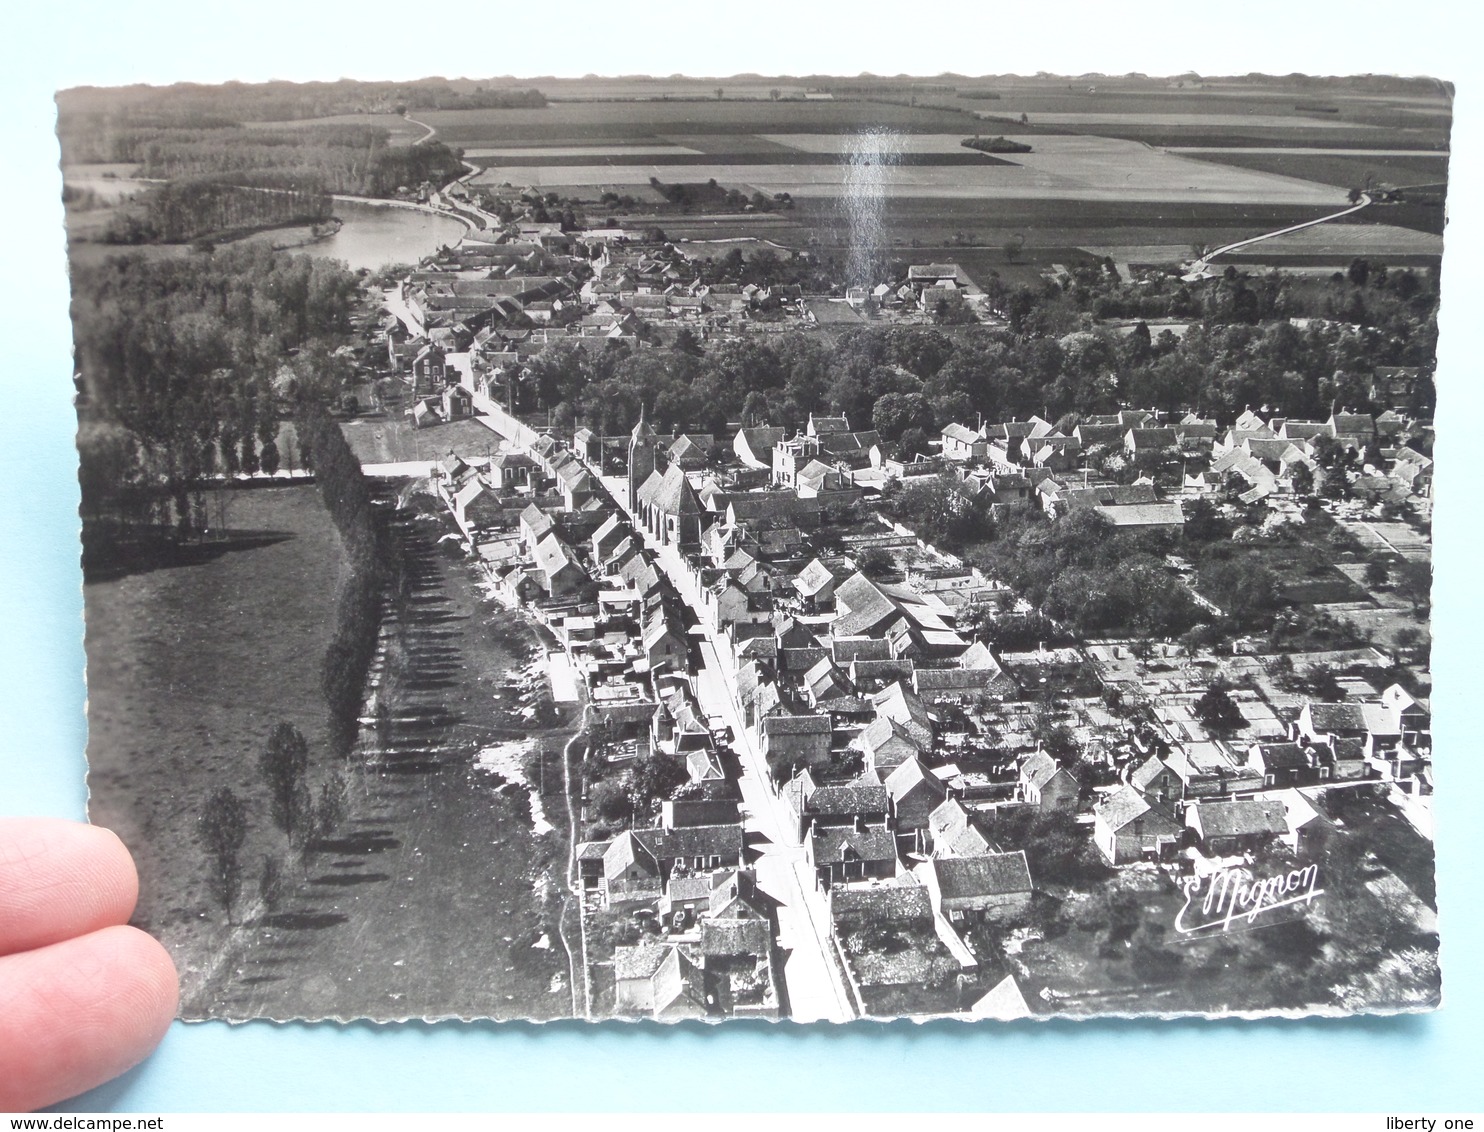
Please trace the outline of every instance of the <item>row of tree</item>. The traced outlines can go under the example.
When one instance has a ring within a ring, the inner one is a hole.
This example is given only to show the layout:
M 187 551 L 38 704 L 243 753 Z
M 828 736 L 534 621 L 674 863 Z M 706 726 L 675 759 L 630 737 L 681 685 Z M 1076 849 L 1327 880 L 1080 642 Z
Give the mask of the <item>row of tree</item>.
M 315 791 L 308 741 L 298 729 L 285 721 L 275 725 L 256 766 L 267 794 L 271 821 L 284 837 L 291 852 L 302 856 L 311 849 L 313 841 L 331 834 L 344 818 L 348 782 L 338 769 L 320 777 Z M 209 795 L 197 817 L 197 830 L 208 861 L 208 890 L 232 921 L 241 893 L 244 869 L 243 854 L 250 830 L 248 805 L 229 787 L 220 787 Z M 264 906 L 271 909 L 280 899 L 286 880 L 282 855 L 266 854 L 259 879 L 259 895 Z
M 209 255 L 150 260 L 138 255 L 111 257 L 100 265 L 74 268 L 72 313 L 79 379 L 79 438 L 84 536 L 96 557 L 119 551 L 137 539 L 196 536 L 208 524 L 196 494 L 211 476 L 277 469 L 285 454 L 278 450 L 279 417 L 297 401 L 327 402 L 340 391 L 347 365 L 336 352 L 349 337 L 350 313 L 359 300 L 358 278 L 328 260 L 283 255 L 262 247 L 242 246 Z
M 311 464 L 324 503 L 343 541 L 349 566 L 337 592 L 333 634 L 321 667 L 321 686 L 331 717 L 333 743 L 343 753 L 349 750 L 355 738 L 368 669 L 375 655 L 386 599 L 400 601 L 407 593 L 407 574 L 400 543 L 389 526 L 386 514 L 377 509 L 359 463 L 337 423 L 320 406 L 311 403 L 304 406 L 295 422 L 307 463 Z

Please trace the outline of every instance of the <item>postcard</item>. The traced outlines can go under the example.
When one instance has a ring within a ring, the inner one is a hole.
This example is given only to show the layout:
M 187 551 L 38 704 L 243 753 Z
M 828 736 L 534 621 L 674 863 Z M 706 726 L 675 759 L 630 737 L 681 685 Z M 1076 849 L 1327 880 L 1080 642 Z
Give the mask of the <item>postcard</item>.
M 795 1019 L 1309 1015 L 1427 1011 L 1439 1005 L 1429 661 L 1435 357 L 1453 88 L 1431 79 L 1200 76 L 606 78 L 83 87 L 58 94 L 76 352 L 92 819 L 118 830 L 141 864 L 140 925 L 165 941 L 181 970 L 186 1019 Z

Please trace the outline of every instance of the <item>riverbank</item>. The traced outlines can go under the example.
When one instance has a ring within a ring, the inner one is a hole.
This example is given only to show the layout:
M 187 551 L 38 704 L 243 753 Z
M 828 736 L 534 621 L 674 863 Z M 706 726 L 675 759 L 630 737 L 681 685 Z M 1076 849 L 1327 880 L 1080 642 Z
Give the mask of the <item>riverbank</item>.
M 240 233 L 231 233 L 216 237 L 205 237 L 211 242 L 217 244 L 250 243 L 266 243 L 275 250 L 289 250 L 311 246 L 331 239 L 341 231 L 344 223 L 340 217 L 332 216 L 326 221 L 298 225 L 263 227 Z

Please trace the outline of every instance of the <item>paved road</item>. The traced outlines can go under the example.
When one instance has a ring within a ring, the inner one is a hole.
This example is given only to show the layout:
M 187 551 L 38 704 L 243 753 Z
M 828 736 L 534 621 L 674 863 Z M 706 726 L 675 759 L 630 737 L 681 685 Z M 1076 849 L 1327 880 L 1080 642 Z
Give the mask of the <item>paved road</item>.
M 744 826 L 751 847 L 762 854 L 755 863 L 760 888 L 779 901 L 780 945 L 790 951 L 782 972 L 790 1001 L 790 1017 L 797 1021 L 848 1021 L 856 1015 L 830 951 L 829 920 L 824 894 L 817 890 L 786 805 L 769 784 L 764 760 L 743 724 L 727 675 L 730 670 L 709 632 L 701 644 L 702 666 L 696 674 L 696 695 L 704 712 L 721 716 L 732 729 L 743 768 L 740 785 L 745 813 Z M 699 605 L 694 579 L 677 550 L 654 541 L 636 521 L 635 525 L 656 563 L 693 610 Z M 626 514 L 626 481 L 618 477 L 600 478 Z
M 766 781 L 763 761 L 746 732 L 722 674 L 722 661 L 710 639 L 702 644 L 703 667 L 697 674 L 697 696 L 705 712 L 722 715 L 736 736 L 744 772 L 740 783 L 745 813 L 744 825 L 752 847 L 762 853 L 755 864 L 760 887 L 780 901 L 780 945 L 791 952 L 784 965 L 784 979 L 789 994 L 791 1017 L 797 1021 L 847 1021 L 855 1015 L 827 950 L 830 946 L 828 912 L 823 895 L 814 889 L 811 871 L 786 806 Z

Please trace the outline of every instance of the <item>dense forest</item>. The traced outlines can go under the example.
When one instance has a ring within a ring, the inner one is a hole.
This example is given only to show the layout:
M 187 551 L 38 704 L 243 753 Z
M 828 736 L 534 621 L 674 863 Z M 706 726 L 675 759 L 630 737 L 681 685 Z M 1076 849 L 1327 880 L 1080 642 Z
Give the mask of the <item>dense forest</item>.
M 305 402 L 327 402 L 343 387 L 346 363 L 333 352 L 347 340 L 350 314 L 359 298 L 358 278 L 331 261 L 278 254 L 262 247 L 244 246 L 209 255 L 153 260 L 127 255 L 74 271 L 72 313 L 79 379 L 79 448 L 86 565 L 102 563 L 150 543 L 192 536 L 208 525 L 200 490 L 206 476 L 277 469 L 288 455 L 276 447 L 281 417 L 287 408 Z
M 415 187 L 425 181 L 441 184 L 465 171 L 456 153 L 437 141 L 413 146 L 391 146 L 387 129 L 369 125 L 322 125 L 276 129 L 247 127 L 226 123 L 209 128 L 120 127 L 101 139 L 87 160 L 138 165 L 139 177 L 168 180 L 192 177 L 230 177 L 236 184 L 255 184 L 267 173 L 281 185 L 292 181 L 328 192 L 380 197 L 390 195 L 400 187 Z
M 632 427 L 642 404 L 660 428 L 722 431 L 730 421 L 800 426 L 811 412 L 845 413 L 856 428 L 877 427 L 888 441 L 901 441 L 914 429 L 927 434 L 951 422 L 996 421 L 1037 414 L 1053 421 L 1135 405 L 1170 410 L 1196 409 L 1228 421 L 1247 407 L 1267 405 L 1297 419 L 1326 418 L 1335 404 L 1363 409 L 1368 402 L 1370 376 L 1377 365 L 1432 366 L 1436 341 L 1436 274 L 1354 269 L 1331 280 L 1301 283 L 1235 274 L 1187 297 L 1192 308 L 1182 334 L 1136 324 L 1123 331 L 1095 324 L 1086 308 L 1140 300 L 1132 288 L 1098 284 L 1000 294 L 997 300 L 1010 314 L 1013 327 L 861 327 L 834 337 L 800 333 L 721 340 L 707 347 L 685 332 L 668 347 L 631 352 L 618 345 L 593 354 L 572 343 L 554 343 L 530 362 L 518 393 L 518 407 L 614 432 Z M 1420 381 L 1414 411 L 1431 410 L 1431 383 Z M 1254 295 L 1261 318 L 1253 319 L 1241 294 Z
M 184 178 L 149 189 L 134 207 L 115 212 L 103 236 L 103 242 L 119 244 L 183 243 L 207 236 L 218 237 L 265 227 L 326 222 L 332 215 L 332 197 L 310 179 L 264 177 L 254 176 L 255 185 L 231 184 L 219 177 Z
M 540 90 L 485 85 L 432 78 L 406 83 L 341 81 L 330 83 L 231 83 L 209 86 L 182 83 L 164 87 L 138 85 L 116 88 L 81 87 L 61 92 L 57 97 L 64 164 L 131 160 L 114 156 L 119 137 L 134 131 L 195 129 L 216 130 L 251 122 L 286 122 L 349 114 L 402 113 L 420 109 L 537 108 L 547 105 Z
M 307 119 L 366 112 L 402 113 L 414 108 L 472 105 L 544 106 L 540 92 L 524 90 L 457 90 L 441 79 L 411 84 L 228 84 L 222 87 L 132 87 L 115 90 L 76 89 L 58 95 L 59 133 L 64 165 L 96 163 L 133 165 L 139 177 L 168 182 L 168 188 L 147 193 L 141 207 L 123 210 L 105 238 L 118 243 L 174 242 L 258 227 L 318 221 L 329 217 L 328 193 L 383 197 L 430 182 L 440 186 L 465 171 L 459 154 L 437 141 L 394 146 L 389 129 L 370 120 L 296 124 Z

